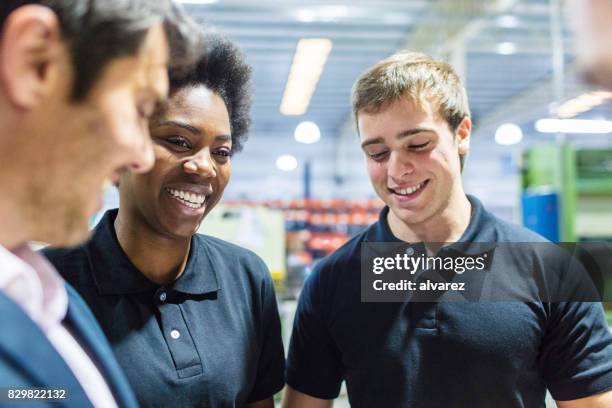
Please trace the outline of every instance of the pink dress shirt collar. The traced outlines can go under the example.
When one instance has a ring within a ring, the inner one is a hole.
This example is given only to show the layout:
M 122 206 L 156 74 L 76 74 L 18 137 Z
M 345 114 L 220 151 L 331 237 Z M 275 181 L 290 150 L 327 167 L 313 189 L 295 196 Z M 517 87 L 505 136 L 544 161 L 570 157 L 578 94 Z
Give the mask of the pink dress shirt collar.
M 30 249 L 27 243 L 15 249 L 10 251 L 0 245 L 0 264 L 2 268 L 0 275 L 0 288 L 3 292 L 24 309 L 43 331 L 47 332 L 52 327 L 59 324 L 66 316 L 68 304 L 67 294 L 63 280 L 48 261 L 42 256 Z

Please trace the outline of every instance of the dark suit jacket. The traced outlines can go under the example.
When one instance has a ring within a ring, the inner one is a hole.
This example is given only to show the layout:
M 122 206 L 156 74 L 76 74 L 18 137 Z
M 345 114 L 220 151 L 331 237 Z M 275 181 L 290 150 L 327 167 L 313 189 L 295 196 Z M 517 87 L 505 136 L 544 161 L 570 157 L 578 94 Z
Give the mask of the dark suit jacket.
M 34 407 L 92 407 L 91 403 L 72 372 L 41 330 L 26 314 L 19 306 L 0 291 L 0 391 L 0 407 Z M 89 355 L 105 379 L 119 407 L 137 407 L 137 403 L 125 376 L 119 366 L 103 333 L 91 312 L 82 299 L 71 286 L 66 284 L 69 302 L 67 314 L 64 321 L 65 325 Z M 6 389 L 11 387 L 20 388 L 46 388 L 65 389 L 68 397 L 60 403 L 25 401 L 13 403 L 6 399 Z

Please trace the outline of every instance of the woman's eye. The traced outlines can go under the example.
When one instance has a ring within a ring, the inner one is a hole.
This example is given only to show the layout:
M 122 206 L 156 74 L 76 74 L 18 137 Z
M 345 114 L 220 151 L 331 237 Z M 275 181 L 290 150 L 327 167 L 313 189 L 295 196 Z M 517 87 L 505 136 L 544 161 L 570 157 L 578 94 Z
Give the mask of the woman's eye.
M 186 149 L 190 149 L 191 147 L 187 141 L 184 138 L 180 137 L 169 137 L 165 140 L 169 143 L 175 146 Z
M 430 142 L 428 141 L 426 142 L 421 144 L 417 144 L 409 145 L 409 148 L 412 150 L 419 150 L 423 149 L 428 146 Z
M 223 149 L 218 149 L 213 152 L 213 154 L 225 159 L 228 158 L 232 157 L 232 153 L 230 149 L 226 148 L 221 148 Z

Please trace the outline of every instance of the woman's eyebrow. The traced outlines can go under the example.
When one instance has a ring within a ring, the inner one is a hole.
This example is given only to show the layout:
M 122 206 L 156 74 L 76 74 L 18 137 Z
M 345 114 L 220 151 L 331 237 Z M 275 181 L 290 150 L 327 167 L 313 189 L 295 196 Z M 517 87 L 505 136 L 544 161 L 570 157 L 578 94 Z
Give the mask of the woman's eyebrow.
M 169 121 L 161 121 L 156 124 L 159 126 L 173 126 L 181 128 L 186 130 L 195 135 L 200 135 L 201 133 L 199 129 L 186 123 L 172 120 L 167 120 Z

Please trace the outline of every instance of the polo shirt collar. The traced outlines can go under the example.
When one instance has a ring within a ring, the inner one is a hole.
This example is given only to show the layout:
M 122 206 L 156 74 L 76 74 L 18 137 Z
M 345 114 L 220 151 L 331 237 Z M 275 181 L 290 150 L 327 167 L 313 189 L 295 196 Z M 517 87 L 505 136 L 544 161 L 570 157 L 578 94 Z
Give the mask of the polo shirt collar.
M 114 227 L 114 222 L 118 213 L 117 208 L 106 212 L 94 230 L 91 240 L 86 244 L 85 248 L 96 286 L 101 295 L 120 295 L 141 293 L 157 290 L 161 286 L 147 279 L 131 262 L 119 244 Z M 214 266 L 211 261 L 204 238 L 196 234 L 192 237 L 190 252 L 184 272 L 178 279 L 166 288 L 189 295 L 202 295 L 220 290 Z
M 469 253 L 469 243 L 479 243 L 474 247 L 478 252 L 490 249 L 494 247 L 493 243 L 496 239 L 491 222 L 493 216 L 485 210 L 481 202 L 475 197 L 471 195 L 466 195 L 471 204 L 472 210 L 469 224 L 459 240 L 449 247 L 460 250 L 465 253 Z M 388 224 L 387 217 L 389 211 L 389 207 L 385 206 L 380 213 L 378 222 L 369 227 L 366 233 L 365 241 L 376 242 L 403 242 L 395 236 L 394 236 Z

